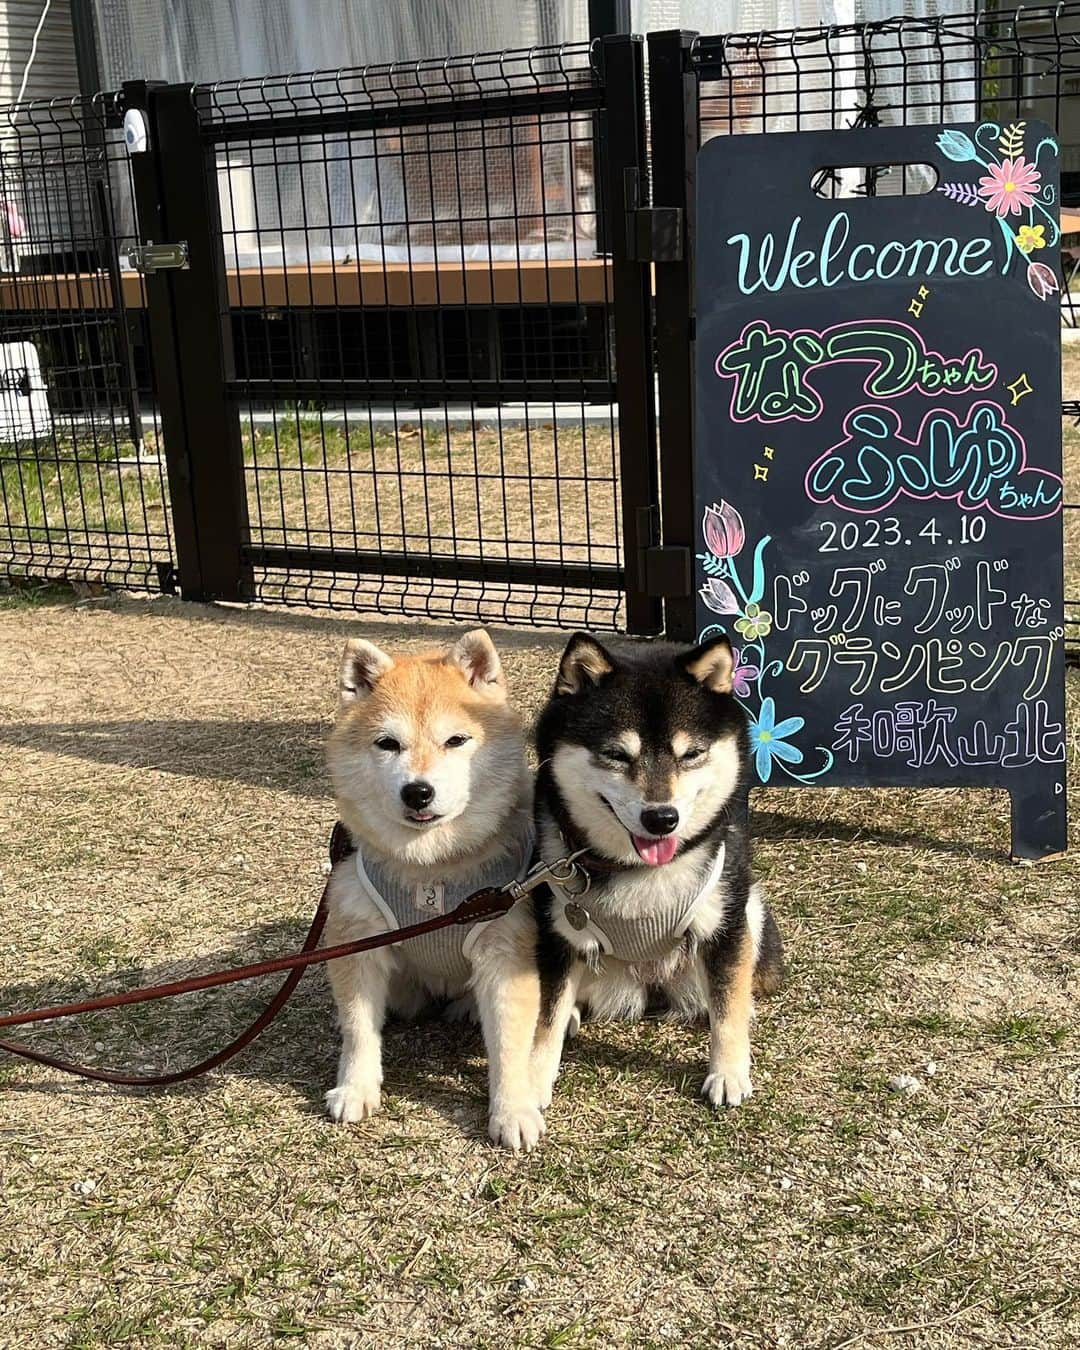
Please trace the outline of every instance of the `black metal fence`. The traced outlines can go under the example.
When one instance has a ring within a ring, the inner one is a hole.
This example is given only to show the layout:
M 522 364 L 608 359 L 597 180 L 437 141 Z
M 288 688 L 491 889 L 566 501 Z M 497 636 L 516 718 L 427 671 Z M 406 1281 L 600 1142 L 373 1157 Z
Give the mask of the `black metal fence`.
M 258 597 L 405 611 L 657 630 L 660 616 L 625 561 L 637 548 L 638 513 L 654 502 L 652 427 L 644 396 L 651 383 L 645 264 L 626 259 L 625 232 L 606 249 L 597 237 L 626 172 L 644 172 L 642 44 L 622 41 L 330 74 L 243 81 L 196 91 L 198 127 L 220 189 L 227 291 L 218 301 L 233 351 L 226 351 L 226 395 L 239 416 L 247 518 L 244 584 Z M 598 174 L 595 150 L 602 136 L 606 156 Z
M 0 115 L 0 573 L 79 580 L 143 588 L 172 588 L 174 554 L 168 486 L 157 451 L 160 439 L 155 404 L 147 395 L 153 386 L 152 357 L 143 329 L 143 297 L 138 275 L 121 276 L 120 258 L 134 246 L 131 181 L 116 97 L 15 106 Z M 135 371 L 136 348 L 145 367 L 141 381 Z
M 10 572 L 176 589 L 188 596 L 319 604 L 455 617 L 659 631 L 661 602 L 644 589 L 644 554 L 656 525 L 656 466 L 648 259 L 630 257 L 626 194 L 646 178 L 643 43 L 621 38 L 575 46 L 194 87 L 134 83 L 91 102 L 10 109 L 0 153 L 8 226 L 36 212 L 32 228 L 13 225 L 0 302 L 0 340 L 32 342 L 43 354 L 41 423 L 1 432 L 0 569 Z M 139 115 L 146 145 L 125 153 L 123 119 Z
M 6 422 L 0 429 L 0 571 L 174 589 L 186 596 L 345 606 L 439 616 L 690 633 L 689 556 L 692 548 L 694 167 L 698 146 L 712 135 L 969 119 L 983 113 L 1040 116 L 1060 129 L 1064 202 L 1080 196 L 1080 2 L 1010 12 L 737 35 L 651 34 L 646 44 L 629 36 L 545 49 L 190 87 L 137 84 L 91 101 L 10 108 L 0 123 L 0 330 Z M 900 191 L 905 185 L 874 169 L 820 185 L 835 195 Z M 1069 503 L 1069 596 L 1080 596 L 1080 521 Z M 186 268 L 154 270 L 149 244 L 187 243 Z M 149 148 L 128 157 L 121 127 L 127 111 L 144 116 Z M 18 363 L 24 342 L 40 355 L 40 390 Z M 1065 440 L 1075 498 L 1080 438 L 1070 420 Z

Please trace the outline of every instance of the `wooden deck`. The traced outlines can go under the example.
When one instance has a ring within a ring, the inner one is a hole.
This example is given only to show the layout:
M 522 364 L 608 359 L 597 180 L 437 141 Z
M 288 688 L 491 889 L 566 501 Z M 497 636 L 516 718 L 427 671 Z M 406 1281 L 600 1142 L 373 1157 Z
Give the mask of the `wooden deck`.
M 506 305 L 603 304 L 611 299 L 610 263 L 607 259 L 474 262 L 462 264 L 433 263 L 319 263 L 307 268 L 298 264 L 228 270 L 229 305 L 235 308 L 379 307 L 433 307 L 471 305 Z M 113 306 L 112 287 L 104 272 L 48 276 L 8 277 L 0 280 L 0 310 L 108 310 Z M 123 306 L 129 309 L 145 308 L 143 278 L 135 272 L 122 273 Z

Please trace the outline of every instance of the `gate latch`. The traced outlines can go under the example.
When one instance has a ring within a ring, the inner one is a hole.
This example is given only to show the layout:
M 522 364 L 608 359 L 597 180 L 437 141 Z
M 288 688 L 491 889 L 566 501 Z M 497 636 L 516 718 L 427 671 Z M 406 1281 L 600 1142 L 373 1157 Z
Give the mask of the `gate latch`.
M 659 207 L 639 207 L 630 214 L 630 256 L 634 261 L 666 262 L 680 261 L 682 257 L 682 212 L 681 208 Z
M 636 167 L 626 167 L 624 171 L 623 190 L 627 229 L 627 255 L 630 260 L 644 262 L 672 262 L 682 260 L 683 210 L 677 207 L 649 206 L 645 204 L 645 190 L 641 171 Z
M 148 241 L 145 245 L 132 247 L 127 253 L 129 264 L 140 274 L 147 275 L 166 270 L 185 270 L 189 268 L 188 244 L 185 240 L 170 244 L 158 244 Z
M 691 549 L 684 546 L 662 545 L 658 542 L 659 528 L 659 512 L 657 506 L 638 507 L 634 518 L 639 564 L 638 583 L 646 595 L 657 598 L 680 598 L 689 596 L 692 592 L 693 567 Z
M 692 562 L 690 549 L 679 546 L 653 546 L 644 550 L 645 592 L 651 597 L 680 598 L 689 596 L 692 592 Z

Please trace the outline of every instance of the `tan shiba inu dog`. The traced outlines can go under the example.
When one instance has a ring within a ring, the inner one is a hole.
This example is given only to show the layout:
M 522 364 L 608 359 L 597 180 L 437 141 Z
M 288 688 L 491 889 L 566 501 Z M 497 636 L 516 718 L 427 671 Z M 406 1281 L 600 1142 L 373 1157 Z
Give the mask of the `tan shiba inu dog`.
M 342 662 L 339 712 L 326 752 L 340 815 L 358 851 L 336 866 L 331 882 L 325 944 L 344 943 L 449 911 L 474 891 L 523 876 L 532 854 L 531 785 L 519 719 L 507 702 L 506 684 L 495 647 L 485 630 L 473 630 L 445 651 L 394 658 L 363 639 L 348 642 Z M 329 969 L 343 1040 L 336 1086 L 327 1094 L 329 1113 L 336 1122 L 359 1121 L 379 1110 L 381 1089 L 381 1031 L 387 1011 L 413 1015 L 431 998 L 450 999 L 453 1014 L 469 1014 L 472 948 L 485 931 L 504 921 L 498 919 L 468 928 L 454 926 L 399 945 L 332 962 Z

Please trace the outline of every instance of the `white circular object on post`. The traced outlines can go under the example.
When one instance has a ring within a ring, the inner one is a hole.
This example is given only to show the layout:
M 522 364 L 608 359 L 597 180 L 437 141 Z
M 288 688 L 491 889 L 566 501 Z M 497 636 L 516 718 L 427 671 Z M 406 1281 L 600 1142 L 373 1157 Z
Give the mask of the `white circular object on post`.
M 147 152 L 149 139 L 147 125 L 143 113 L 137 109 L 130 109 L 125 113 L 123 126 L 125 144 L 129 154 L 137 154 Z

